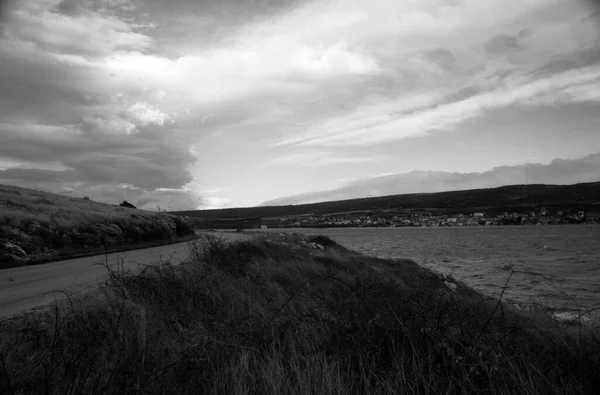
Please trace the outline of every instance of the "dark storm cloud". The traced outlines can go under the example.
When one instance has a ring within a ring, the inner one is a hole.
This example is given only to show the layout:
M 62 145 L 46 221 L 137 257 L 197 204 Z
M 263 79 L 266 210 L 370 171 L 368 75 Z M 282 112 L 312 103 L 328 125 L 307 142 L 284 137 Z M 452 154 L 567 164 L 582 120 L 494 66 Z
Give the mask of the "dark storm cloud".
M 0 134 L 2 138 L 0 156 L 10 168 L 0 171 L 0 183 L 17 185 L 54 192 L 85 195 L 112 202 L 125 193 L 132 201 L 143 198 L 150 202 L 152 193 L 159 193 L 157 202 L 165 204 L 173 195 L 188 206 L 199 199 L 192 193 L 179 190 L 193 179 L 188 169 L 197 159 L 189 152 L 184 135 L 179 137 L 175 123 L 167 121 L 169 117 L 146 101 L 150 98 L 144 87 L 134 81 L 113 81 L 103 63 L 114 50 L 124 49 L 137 50 L 147 47 L 150 38 L 134 31 L 134 26 L 117 17 L 136 8 L 135 2 L 118 0 L 104 1 L 79 1 L 65 0 L 48 9 L 44 3 L 19 3 L 22 12 L 9 20 L 10 36 L 0 38 Z M 47 163 L 58 164 L 63 170 L 46 169 Z M 169 191 L 155 192 L 166 187 Z M 17 167 L 10 167 L 12 160 Z M 5 17 L 7 6 L 1 15 Z
M 35 163 L 59 160 L 72 171 L 52 173 L 57 181 L 59 176 L 69 181 L 94 181 L 102 183 L 127 183 L 144 189 L 161 188 L 178 188 L 190 182 L 192 177 L 187 168 L 196 161 L 184 145 L 147 136 L 134 136 L 118 135 L 101 138 L 77 135 L 72 138 L 56 138 L 56 132 L 44 139 L 39 138 L 40 134 L 33 135 L 16 131 L 12 133 L 4 133 L 3 143 L 0 147 L 0 156 Z M 29 169 L 20 174 L 21 179 L 39 174 Z
M 12 10 L 14 4 L 14 0 L 0 0 L 0 37 L 1 39 L 5 31 L 6 26 L 9 22 Z
M 83 107 L 100 103 L 99 97 L 95 91 L 94 75 L 87 67 L 69 66 L 41 53 L 15 48 L 11 51 L 0 46 L 0 55 L 2 62 L 0 69 L 0 117 L 5 121 L 8 117 L 15 118 L 20 118 L 33 115 L 50 123 L 68 123 L 76 121 Z
M 11 5 L 12 0 L 0 0 L 0 23 L 6 19 L 4 18 L 7 18 L 9 10 L 9 8 Z
M 40 183 L 49 184 L 72 182 L 77 181 L 81 179 L 81 175 L 76 172 L 71 170 L 63 171 L 48 170 L 40 169 L 11 168 L 4 170 L 0 170 L 0 183 L 8 184 L 13 183 L 16 181 L 25 181 L 34 185 L 39 185 Z
M 174 147 L 170 147 L 165 144 L 154 144 L 145 152 L 140 152 L 138 147 L 111 152 L 89 153 L 82 155 L 74 156 L 63 161 L 66 166 L 77 169 L 80 173 L 85 174 L 86 179 L 101 182 L 127 183 L 144 189 L 159 188 L 178 188 L 192 181 L 192 177 L 186 169 L 194 161 L 190 154 Z
M 548 164 L 530 164 L 496 167 L 489 171 L 478 173 L 459 173 L 418 171 L 360 180 L 344 187 L 329 191 L 308 193 L 274 200 L 262 204 L 265 205 L 275 205 L 296 204 L 321 201 L 339 200 L 364 197 L 367 192 L 372 196 L 381 196 L 408 193 L 424 193 L 497 187 L 505 185 L 524 184 L 572 184 L 580 182 L 589 182 L 600 181 L 600 153 L 573 160 L 556 159 Z

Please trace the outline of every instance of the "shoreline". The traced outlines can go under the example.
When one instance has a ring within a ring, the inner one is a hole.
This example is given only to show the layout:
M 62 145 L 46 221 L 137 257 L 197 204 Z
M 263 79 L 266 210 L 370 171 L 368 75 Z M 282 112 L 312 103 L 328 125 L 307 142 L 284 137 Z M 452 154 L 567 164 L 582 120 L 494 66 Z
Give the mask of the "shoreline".
M 557 319 L 565 321 L 577 319 L 580 311 L 587 311 L 582 319 L 591 323 L 600 323 L 600 306 L 580 300 L 565 306 L 565 299 L 574 300 L 576 293 L 570 293 L 566 290 L 562 292 L 558 290 L 552 297 L 545 292 L 533 295 L 524 280 L 530 269 L 513 264 L 508 261 L 499 266 L 491 265 L 482 267 L 482 271 L 500 269 L 506 270 L 506 276 L 512 271 L 521 277 L 515 276 L 508 288 L 517 291 L 517 295 L 513 294 L 510 301 L 511 305 L 520 310 L 529 310 L 540 304 L 556 303 L 552 308 L 548 307 Z M 419 253 L 415 254 L 400 254 L 396 256 L 413 259 L 419 264 L 438 273 L 450 273 L 455 276 L 460 275 L 462 280 L 468 283 L 471 275 L 464 265 L 462 256 L 458 256 L 447 259 L 439 257 L 435 258 L 425 257 L 418 259 Z M 352 237 L 337 239 L 345 232 L 365 232 L 365 234 L 371 234 L 368 229 L 377 229 L 371 232 L 381 231 L 388 228 L 342 228 L 308 229 L 307 235 L 315 235 L 328 231 L 332 233 L 322 233 L 345 245 L 350 246 L 362 233 L 357 233 Z M 502 281 L 495 287 L 488 286 L 480 288 L 475 284 L 468 285 L 491 297 L 496 297 L 500 294 L 505 278 L 497 279 L 498 275 L 503 278 L 504 274 L 489 274 L 489 282 L 496 280 Z M 351 247 L 355 251 L 386 259 L 393 259 L 396 255 L 384 252 L 390 247 L 384 243 L 379 245 L 380 255 L 366 245 L 361 248 L 357 246 Z M 250 234 L 272 234 L 284 233 L 295 234 L 303 232 L 297 228 L 270 228 L 249 230 L 244 232 Z M 534 230 L 539 228 L 534 225 L 514 225 L 509 227 L 516 229 L 528 228 Z M 417 227 L 408 227 L 410 228 L 391 232 L 398 235 L 407 234 Z M 479 232 L 481 227 L 455 227 L 470 229 L 456 232 Z M 453 267 L 446 267 L 449 261 L 463 264 L 463 268 Z M 415 230 L 415 235 L 421 232 L 438 232 L 430 227 L 426 228 L 430 230 Z M 484 227 L 490 228 L 490 232 L 497 231 L 506 227 Z M 439 230 L 445 234 L 451 230 Z M 482 235 L 486 235 L 486 230 L 482 230 Z M 481 282 L 477 280 L 473 282 Z
M 113 271 L 101 295 L 86 302 L 76 299 L 53 309 L 0 321 L 0 353 L 4 369 L 0 373 L 0 392 L 17 393 L 126 393 L 133 388 L 144 393 L 298 393 L 347 394 L 407 393 L 407 388 L 417 389 L 415 393 L 467 393 L 588 394 L 600 385 L 600 330 L 582 322 L 567 323 L 554 320 L 542 309 L 529 312 L 517 311 L 500 298 L 489 298 L 450 276 L 441 276 L 409 259 L 380 259 L 345 248 L 326 236 L 263 234 L 248 240 L 207 237 L 204 243 L 196 243 L 192 260 L 182 265 L 149 266 L 140 273 Z

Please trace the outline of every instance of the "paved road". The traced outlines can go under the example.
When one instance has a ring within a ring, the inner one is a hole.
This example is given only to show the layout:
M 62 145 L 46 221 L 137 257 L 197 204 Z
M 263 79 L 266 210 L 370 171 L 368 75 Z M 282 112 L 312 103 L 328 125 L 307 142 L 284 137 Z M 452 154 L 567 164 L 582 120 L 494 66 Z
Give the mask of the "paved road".
M 92 289 L 107 278 L 107 271 L 103 265 L 106 261 L 112 269 L 124 260 L 124 268 L 134 269 L 138 267 L 137 263 L 149 264 L 158 262 L 162 259 L 170 258 L 173 264 L 181 263 L 189 257 L 189 247 L 187 242 L 131 251 L 98 256 L 61 261 L 31 266 L 20 267 L 0 270 L 0 318 L 52 303 L 57 298 L 63 298 L 64 294 L 56 291 L 62 290 L 80 292 Z
M 122 262 L 125 269 L 138 269 L 138 263 L 151 264 L 170 259 L 171 263 L 175 265 L 187 260 L 190 252 L 188 242 L 175 244 L 103 255 L 55 262 L 37 265 L 0 270 L 0 317 L 6 317 L 50 304 L 57 299 L 61 299 L 66 297 L 63 291 L 74 292 L 81 294 L 91 290 L 109 277 L 104 264 L 108 263 L 111 268 L 117 268 Z M 222 237 L 229 241 L 252 238 L 252 235 L 226 232 L 206 232 L 217 237 Z M 205 233 L 198 231 L 198 235 Z

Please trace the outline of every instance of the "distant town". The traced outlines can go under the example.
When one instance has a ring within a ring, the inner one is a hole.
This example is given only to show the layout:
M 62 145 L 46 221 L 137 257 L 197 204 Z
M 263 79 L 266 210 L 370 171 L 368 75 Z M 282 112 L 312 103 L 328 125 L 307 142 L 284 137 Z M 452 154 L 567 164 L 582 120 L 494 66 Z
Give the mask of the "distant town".
M 197 229 L 228 229 L 316 227 L 421 227 L 531 225 L 600 224 L 600 182 L 569 185 L 547 185 L 543 184 L 513 185 L 493 188 L 427 193 L 406 194 L 281 206 L 264 206 L 202 210 L 176 211 L 171 213 L 188 218 Z
M 572 214 L 567 214 L 560 212 L 551 215 L 544 210 L 538 212 L 516 213 L 503 213 L 490 218 L 486 213 L 468 213 L 451 216 L 445 215 L 436 216 L 429 214 L 396 215 L 387 218 L 379 213 L 372 215 L 362 215 L 354 216 L 338 215 L 316 216 L 308 215 L 302 216 L 265 219 L 263 225 L 273 227 L 300 227 L 313 226 L 342 227 L 391 227 L 426 226 L 430 227 L 443 226 L 475 226 L 522 225 L 587 224 L 600 223 L 600 213 L 586 213 L 582 211 Z
M 212 221 L 206 221 L 196 218 L 187 218 L 199 228 L 311 228 L 356 227 L 447 227 L 480 226 L 531 225 L 589 224 L 600 224 L 600 212 L 589 212 L 569 210 L 565 211 L 551 212 L 543 208 L 538 210 L 518 213 L 514 212 L 506 212 L 491 216 L 484 212 L 462 213 L 454 215 L 438 215 L 430 213 L 399 213 L 395 210 L 378 210 L 370 212 L 329 214 L 325 215 L 306 214 L 293 216 L 245 219 L 241 218 Z

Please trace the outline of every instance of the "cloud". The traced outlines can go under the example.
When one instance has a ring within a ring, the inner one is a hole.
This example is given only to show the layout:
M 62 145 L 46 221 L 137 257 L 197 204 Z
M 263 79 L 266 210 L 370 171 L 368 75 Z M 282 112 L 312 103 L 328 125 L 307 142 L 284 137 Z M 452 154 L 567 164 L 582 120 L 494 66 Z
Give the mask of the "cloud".
M 72 2 L 59 2 L 56 8 L 51 7 L 56 1 L 41 0 L 34 2 L 27 2 L 14 14 L 10 32 L 21 40 L 32 43 L 41 49 L 57 53 L 79 56 L 100 56 L 109 54 L 116 51 L 144 50 L 150 46 L 151 40 L 147 35 L 136 32 L 132 29 L 131 25 L 115 16 L 95 11 Z
M 0 184 L 13 185 L 18 185 L 22 187 L 66 195 L 79 197 L 88 196 L 93 200 L 110 204 L 118 204 L 125 200 L 136 205 L 139 209 L 156 210 L 158 205 L 161 209 L 174 211 L 183 210 L 192 210 L 200 208 L 200 202 L 198 197 L 195 193 L 182 189 L 162 190 L 138 188 L 128 184 L 117 184 L 112 180 L 108 183 L 93 181 L 83 181 L 77 177 L 72 177 L 72 172 L 56 171 L 50 171 L 38 169 L 8 169 L 4 170 L 0 169 Z
M 222 197 L 203 197 L 200 202 L 200 209 L 215 209 L 227 207 L 231 202 L 231 199 L 226 198 Z
M 138 102 L 131 106 L 129 110 L 142 125 L 146 125 L 153 124 L 164 126 L 166 121 L 170 120 L 170 117 L 166 114 L 162 112 L 157 108 L 147 103 Z
M 515 166 L 508 166 L 496 167 L 488 171 L 477 173 L 454 173 L 438 171 L 416 171 L 408 173 L 384 175 L 358 180 L 342 187 L 327 191 L 311 192 L 293 196 L 280 198 L 263 203 L 262 205 L 279 205 L 296 204 L 357 198 L 372 196 L 381 196 L 410 193 L 427 193 L 447 191 L 498 187 L 503 185 L 526 184 L 572 184 L 582 182 L 593 182 L 600 181 L 600 153 L 573 160 L 556 159 L 548 164 L 526 164 Z
M 203 194 L 212 194 L 219 193 L 223 192 L 227 190 L 227 188 L 216 187 L 212 188 L 208 188 L 204 187 L 206 188 L 199 188 L 198 191 Z
M 592 66 L 578 69 L 566 71 L 547 78 L 531 78 L 524 76 L 518 76 L 507 78 L 497 84 L 495 89 L 471 95 L 470 97 L 436 106 L 434 95 L 425 98 L 433 102 L 427 109 L 411 111 L 403 100 L 399 100 L 395 109 L 388 104 L 379 109 L 379 114 L 374 114 L 370 117 L 365 115 L 372 108 L 357 112 L 362 115 L 357 121 L 355 114 L 331 121 L 302 136 L 281 141 L 276 145 L 303 145 L 307 146 L 322 145 L 365 145 L 380 144 L 417 136 L 424 136 L 435 131 L 451 131 L 461 122 L 481 115 L 484 111 L 516 104 L 536 104 L 554 102 L 598 101 L 598 94 L 591 93 L 600 83 L 600 66 Z M 332 128 L 331 124 L 338 126 Z
M 65 127 L 52 127 L 45 125 L 0 124 L 0 132 L 3 136 L 3 143 L 0 147 L 0 156 L 33 163 L 54 160 L 58 160 L 70 169 L 76 171 L 71 176 L 78 176 L 82 180 L 93 180 L 106 182 L 112 180 L 116 183 L 129 183 L 142 188 L 180 187 L 191 181 L 192 177 L 187 168 L 197 160 L 191 155 L 184 144 L 163 139 L 164 128 L 150 125 L 145 127 L 139 126 L 142 137 L 133 139 L 126 135 L 114 135 L 109 139 L 97 134 L 96 125 Z
M 148 191 L 136 194 L 132 198 L 138 208 L 157 209 L 159 206 L 161 210 L 174 211 L 194 210 L 200 208 L 200 202 L 197 196 L 185 188 L 180 190 L 174 189 Z
M 29 179 L 41 182 L 40 187 L 54 190 L 90 188 L 101 197 L 122 193 L 121 184 L 131 185 L 145 204 L 154 204 L 150 194 L 174 193 L 191 205 L 194 197 L 212 194 L 197 188 L 185 190 L 193 181 L 192 168 L 203 155 L 230 161 L 273 155 L 272 163 L 288 166 L 315 167 L 354 163 L 377 163 L 379 157 L 350 155 L 342 146 L 382 145 L 417 136 L 453 131 L 464 121 L 498 108 L 514 105 L 543 105 L 598 101 L 591 88 L 597 89 L 597 21 L 588 8 L 566 7 L 560 0 L 457 0 L 447 3 L 429 0 L 419 2 L 336 0 L 258 2 L 210 0 L 203 1 L 177 0 L 167 3 L 157 0 L 39 0 L 12 2 L 9 13 L 0 14 L 0 81 L 1 157 L 7 182 L 33 185 Z M 248 150 L 240 154 L 229 146 L 246 144 Z M 223 178 L 228 177 L 226 166 L 214 170 Z
M 500 35 L 491 39 L 487 42 L 484 45 L 486 51 L 492 54 L 502 54 L 508 52 L 518 51 L 523 49 L 522 45 L 520 44 L 518 36 Z
M 453 69 L 456 61 L 454 54 L 449 49 L 445 48 L 436 48 L 436 49 L 425 52 L 425 56 L 431 61 L 439 65 L 443 69 L 449 71 Z
M 315 151 L 309 152 L 299 152 L 278 156 L 263 163 L 263 166 L 299 166 L 316 168 L 324 166 L 354 163 L 367 163 L 380 161 L 382 158 L 378 157 L 342 156 L 334 152 L 328 151 L 319 152 Z
M 153 40 L 119 12 L 132 11 L 131 4 L 125 1 L 81 2 L 42 0 L 38 2 L 20 2 L 12 8 L 5 35 L 0 38 L 0 55 L 3 65 L 0 71 L 0 88 L 4 93 L 0 99 L 1 134 L 0 158 L 10 163 L 0 175 L 2 182 L 55 192 L 66 191 L 79 191 L 93 198 L 114 200 L 121 192 L 120 184 L 129 184 L 137 191 L 132 198 L 143 199 L 142 205 L 155 201 L 164 204 L 165 192 L 159 188 L 180 188 L 193 180 L 188 168 L 197 160 L 186 147 L 187 137 L 180 132 L 169 114 L 161 107 L 167 92 L 147 87 L 137 79 L 124 80 L 110 75 L 111 70 L 104 66 L 105 60 L 116 54 L 136 53 L 149 49 Z M 171 192 L 183 202 L 196 208 L 199 198 L 190 192 Z M 54 171 L 47 168 L 50 162 L 60 163 Z M 153 190 L 157 199 L 149 197 Z

